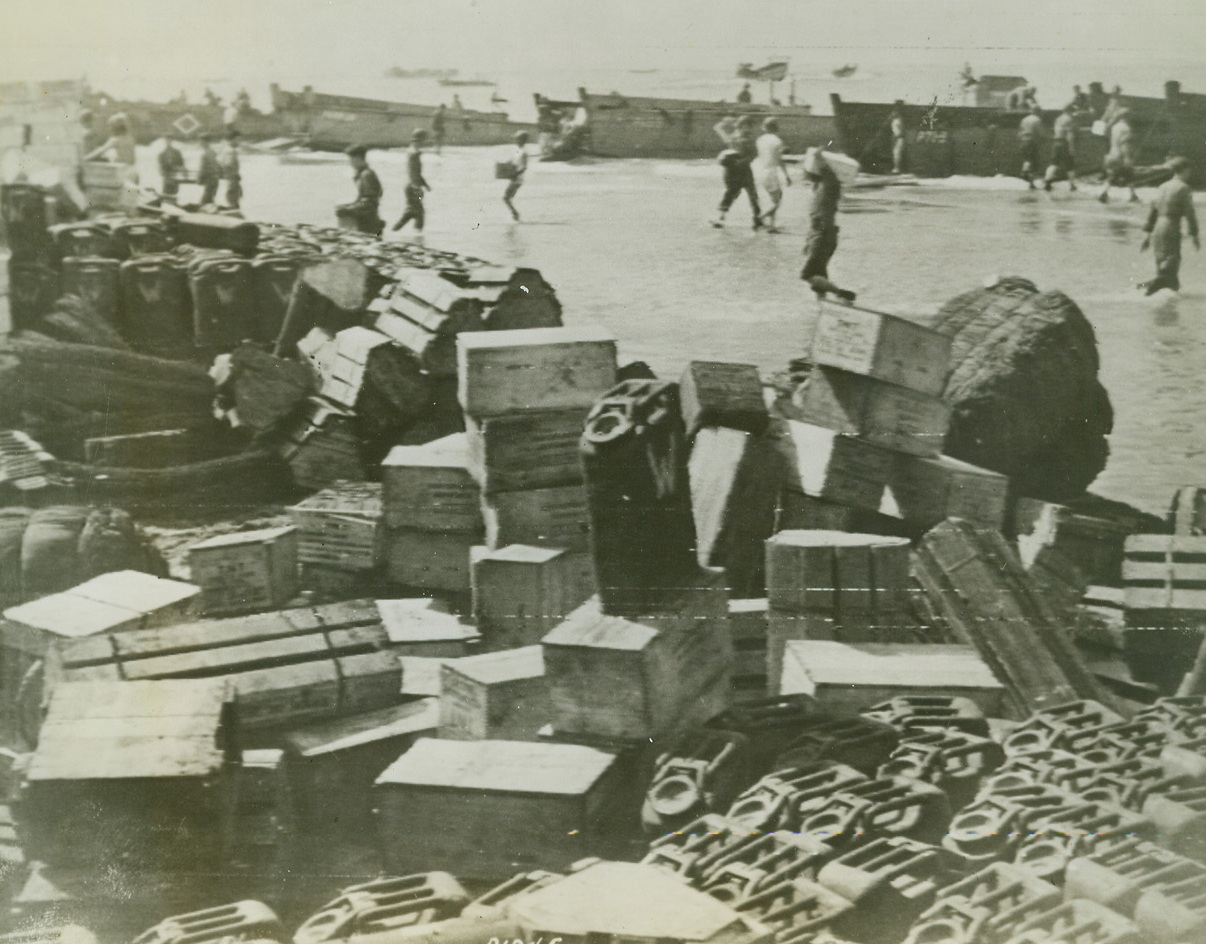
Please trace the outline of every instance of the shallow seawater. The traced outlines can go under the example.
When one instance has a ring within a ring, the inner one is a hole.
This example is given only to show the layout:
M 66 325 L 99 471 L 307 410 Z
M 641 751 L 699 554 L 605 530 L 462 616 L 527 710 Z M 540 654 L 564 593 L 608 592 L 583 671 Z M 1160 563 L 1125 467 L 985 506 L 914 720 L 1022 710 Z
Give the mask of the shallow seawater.
M 754 233 L 743 196 L 720 232 L 708 226 L 721 192 L 719 168 L 709 161 L 595 161 L 578 164 L 533 164 L 517 200 L 524 222 L 514 225 L 500 199 L 504 182 L 493 179 L 494 149 L 462 149 L 428 157 L 428 244 L 540 270 L 559 293 L 568 323 L 598 321 L 617 333 L 623 357 L 645 359 L 663 376 L 674 377 L 691 358 L 750 360 L 768 373 L 805 353 L 817 304 L 798 279 L 808 194 L 800 183 L 788 189 L 780 215 L 781 235 Z M 1061 183 L 1054 195 L 1028 192 L 1019 180 L 955 180 L 846 192 L 841 217 L 841 243 L 830 269 L 835 282 L 855 289 L 868 306 L 905 313 L 933 311 L 947 299 L 996 275 L 1020 274 L 1044 289 L 1062 289 L 1079 304 L 1096 329 L 1102 356 L 1102 378 L 1117 412 L 1110 463 L 1093 488 L 1098 492 L 1162 514 L 1177 486 L 1206 483 L 1206 267 L 1186 240 L 1181 296 L 1165 292 L 1146 300 L 1134 285 L 1151 276 L 1152 258 L 1138 250 L 1147 203 L 1129 204 L 1119 189 L 1105 206 L 1095 201 L 1096 183 L 1070 195 Z M 342 156 L 325 154 L 303 163 L 281 163 L 277 157 L 248 154 L 242 159 L 248 218 L 289 222 L 333 223 L 333 205 L 352 198 L 351 172 Z M 401 212 L 404 175 L 402 153 L 370 153 L 387 192 L 382 213 L 391 224 Z

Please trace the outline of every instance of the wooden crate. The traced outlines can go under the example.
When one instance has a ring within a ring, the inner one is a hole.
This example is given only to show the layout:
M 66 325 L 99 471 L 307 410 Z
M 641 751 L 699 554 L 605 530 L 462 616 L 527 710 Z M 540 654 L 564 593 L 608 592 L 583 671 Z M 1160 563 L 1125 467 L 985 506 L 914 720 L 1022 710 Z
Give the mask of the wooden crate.
M 822 708 L 842 716 L 853 715 L 877 703 L 905 694 L 949 695 L 970 698 L 988 716 L 1000 716 L 1004 688 L 971 645 L 849 644 L 825 640 L 793 640 L 786 643 L 781 689 L 782 694 L 806 694 L 816 698 Z
M 188 551 L 191 578 L 201 589 L 201 612 L 207 615 L 240 613 L 283 606 L 298 593 L 298 543 L 296 527 L 281 527 L 216 536 L 192 546 Z
M 495 551 L 483 547 L 473 548 L 472 559 L 473 614 L 485 642 L 490 648 L 504 649 L 537 644 L 549 631 L 593 594 L 593 565 L 589 554 L 557 548 L 544 548 L 525 545 L 510 545 Z
M 191 679 L 167 681 L 62 684 L 52 693 L 36 747 L 25 771 L 19 822 L 24 850 L 46 864 L 76 868 L 111 860 L 113 835 L 121 835 L 127 851 L 124 860 L 128 867 L 169 871 L 219 868 L 231 843 L 237 763 L 237 735 L 229 711 L 230 690 L 222 679 Z M 188 856 L 180 856 L 180 842 L 187 842 Z
M 353 601 L 177 625 L 166 629 L 125 631 L 110 638 L 94 637 L 59 642 L 46 652 L 47 685 L 76 680 L 142 680 L 167 678 L 224 677 L 231 680 L 235 692 L 237 717 L 241 728 L 262 728 L 340 716 L 391 706 L 400 700 L 401 668 L 396 655 L 386 650 L 387 639 L 376 606 L 369 601 Z
M 369 570 L 382 562 L 384 549 L 384 533 L 381 523 L 383 501 L 381 484 L 357 481 L 337 481 L 287 510 L 298 532 L 298 557 L 301 562 L 333 566 L 348 570 Z
M 404 269 L 399 274 L 399 281 L 388 298 L 382 298 L 370 305 L 374 327 L 389 336 L 411 352 L 426 371 L 435 376 L 455 376 L 457 367 L 455 342 L 458 333 L 484 330 L 483 312 L 485 303 L 474 292 L 462 290 L 435 271 L 421 269 Z
M 616 383 L 616 340 L 610 332 L 595 327 L 526 329 L 463 334 L 457 337 L 458 397 L 467 415 L 480 417 L 532 410 L 588 408 Z
M 380 600 L 376 601 L 387 636 L 389 648 L 401 657 L 433 657 L 454 659 L 469 655 L 475 650 L 482 637 L 478 628 L 461 619 L 446 602 L 435 598 L 421 598 Z
M 697 430 L 692 446 L 688 466 L 698 558 L 701 565 L 725 567 L 734 593 L 740 595 L 761 593 L 765 583 L 763 542 L 774 532 L 776 508 L 785 470 L 781 454 L 770 439 L 732 428 L 706 427 Z
M 709 361 L 690 361 L 679 381 L 681 408 L 687 436 L 692 438 L 702 427 L 723 427 L 759 434 L 765 430 L 770 420 L 757 367 L 749 364 Z
M 776 445 L 787 462 L 786 482 L 789 488 L 842 504 L 874 511 L 880 510 L 886 485 L 892 472 L 894 453 L 861 439 L 792 419 L 776 424 Z
M 562 869 L 590 852 L 605 823 L 611 798 L 619 786 L 614 770 L 616 755 L 583 745 L 500 741 L 459 741 L 422 738 L 376 779 L 374 794 L 384 867 L 395 874 L 434 869 L 448 870 L 462 878 L 499 880 L 533 868 Z
M 1206 488 L 1191 486 L 1185 486 L 1176 491 L 1171 502 L 1167 521 L 1173 533 L 1178 535 L 1199 536 L 1206 533 Z
M 734 702 L 766 697 L 768 691 L 768 675 L 767 668 L 769 627 L 768 604 L 765 598 L 729 600 L 729 623 L 733 654 L 730 672 L 730 695 Z
M 771 607 L 790 612 L 822 612 L 838 617 L 869 617 L 878 613 L 895 613 L 904 608 L 909 585 L 909 541 L 903 538 L 835 531 L 800 530 L 779 532 L 766 541 L 768 601 Z
M 484 494 L 576 484 L 583 481 L 580 441 L 587 411 L 584 407 L 562 410 L 532 411 L 480 418 L 466 417 L 466 437 L 468 445 L 468 469 Z
M 334 720 L 290 728 L 282 737 L 285 753 L 285 764 L 291 790 L 297 801 L 300 827 L 308 832 L 332 832 L 361 831 L 370 822 L 372 785 L 378 776 L 421 737 L 435 736 L 439 723 L 439 705 L 435 698 L 424 699 Z
M 538 644 L 515 649 L 472 656 L 447 662 L 442 668 L 441 677 L 439 736 L 443 738 L 478 740 L 486 739 L 535 740 L 539 730 L 552 720 L 542 649 Z
M 903 318 L 852 306 L 824 305 L 815 327 L 812 345 L 812 358 L 817 364 L 841 369 L 898 385 L 926 394 L 941 395 L 945 387 L 950 364 L 951 340 L 943 335 Z
M 831 530 L 878 534 L 902 537 L 915 537 L 921 530 L 911 526 L 902 519 L 882 512 L 842 504 L 808 495 L 796 489 L 784 488 L 779 491 L 775 515 L 775 531 L 794 530 Z
M 1128 624 L 1132 626 L 1164 626 L 1172 624 L 1206 625 L 1206 537 L 1187 535 L 1141 534 L 1126 538 L 1122 573 Z
M 920 456 L 935 456 L 941 453 L 950 419 L 951 408 L 941 397 L 830 367 L 817 367 L 792 398 L 801 420 L 845 434 L 859 436 L 872 443 L 892 450 Z
M 683 590 L 667 608 L 644 618 L 628 618 L 604 615 L 597 597 L 592 598 L 544 637 L 545 667 L 557 730 L 593 736 L 637 739 L 663 737 L 721 713 L 727 704 L 732 647 L 729 634 L 727 605 L 722 588 Z
M 767 638 L 764 667 L 768 694 L 780 694 L 784 661 L 787 643 L 794 640 L 836 640 L 840 631 L 838 621 L 833 613 L 825 611 L 794 612 L 767 607 Z
M 400 656 L 403 672 L 402 694 L 408 698 L 421 697 L 438 697 L 441 693 L 441 681 L 443 666 L 457 660 L 444 657 Z
M 484 520 L 487 546 L 492 549 L 521 544 L 561 548 L 571 551 L 589 551 L 589 516 L 586 489 L 581 484 L 549 488 L 498 493 L 483 497 L 481 507 Z
M 1014 501 L 1011 518 L 1012 528 L 1022 564 L 1029 570 L 1043 552 L 1049 550 L 1057 552 L 1075 566 L 1088 584 L 1115 584 L 1121 581 L 1125 540 L 1133 532 L 1129 522 L 1078 513 L 1066 506 L 1023 497 Z
M 352 326 L 336 333 L 318 360 L 320 367 L 321 384 L 319 392 L 322 397 L 348 410 L 355 410 L 360 397 L 370 357 L 377 347 L 391 344 L 390 338 L 379 332 L 360 326 Z
M 469 533 L 446 533 L 408 528 L 387 528 L 385 534 L 385 569 L 387 578 L 394 583 L 407 587 L 467 594 L 471 589 L 471 572 L 470 553 L 472 548 L 481 543 L 481 535 Z
M 385 522 L 391 527 L 448 532 L 480 532 L 483 527 L 479 488 L 469 471 L 469 452 L 466 434 L 458 433 L 422 445 L 393 447 L 382 464 L 382 472 Z
M 360 440 L 356 432 L 353 414 L 314 396 L 307 401 L 303 417 L 286 432 L 286 440 L 280 447 L 280 454 L 289 465 L 293 479 L 301 488 L 320 489 L 338 480 L 364 480 L 365 466 L 360 454 Z
M 961 518 L 983 527 L 1000 531 L 1004 526 L 1010 479 L 1003 475 L 947 456 L 917 457 L 897 453 L 892 464 L 885 503 L 887 511 L 923 528 L 928 528 L 949 517 Z

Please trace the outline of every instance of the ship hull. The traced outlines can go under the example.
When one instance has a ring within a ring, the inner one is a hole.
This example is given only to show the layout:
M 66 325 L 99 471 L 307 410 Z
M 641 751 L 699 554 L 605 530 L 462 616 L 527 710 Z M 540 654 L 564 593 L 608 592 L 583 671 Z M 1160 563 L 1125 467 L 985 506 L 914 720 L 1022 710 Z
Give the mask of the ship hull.
M 601 157 L 690 158 L 713 158 L 724 146 L 712 128 L 725 116 L 752 115 L 760 128 L 762 120 L 773 116 L 779 121 L 779 133 L 788 152 L 800 152 L 811 146 L 824 146 L 834 138 L 834 126 L 831 117 L 814 115 L 806 106 L 739 105 L 704 101 L 595 95 L 583 91 L 580 104 L 587 110 L 591 153 Z

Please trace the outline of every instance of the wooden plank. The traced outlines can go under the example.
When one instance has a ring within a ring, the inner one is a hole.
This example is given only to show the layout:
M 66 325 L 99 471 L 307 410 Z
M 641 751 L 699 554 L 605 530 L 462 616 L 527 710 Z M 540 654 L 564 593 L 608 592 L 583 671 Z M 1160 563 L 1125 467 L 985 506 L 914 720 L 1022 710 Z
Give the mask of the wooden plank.
M 614 336 L 600 328 L 545 328 L 470 333 L 457 337 L 458 397 L 466 413 L 476 417 L 496 415 L 526 410 L 588 408 L 616 382 L 616 342 Z
M 811 355 L 816 363 L 841 369 L 907 387 L 921 393 L 940 395 L 944 389 L 950 361 L 951 340 L 941 334 L 902 318 L 853 306 L 823 305 L 814 330 Z
M 1206 488 L 1187 486 L 1177 490 L 1172 500 L 1168 518 L 1173 533 L 1179 536 L 1200 536 L 1206 534 Z
M 830 367 L 817 367 L 792 397 L 801 420 L 845 434 L 858 436 L 885 448 L 920 456 L 935 456 L 941 453 L 950 419 L 951 408 L 938 395 L 922 393 L 904 387 Z
M 377 604 L 388 639 L 389 648 L 401 657 L 457 658 L 470 655 L 482 638 L 478 628 L 458 616 L 444 600 L 428 597 L 405 599 L 378 600 Z
M 384 518 L 389 527 L 451 532 L 480 532 L 483 527 L 479 488 L 469 472 L 469 450 L 466 433 L 458 433 L 418 446 L 396 446 L 391 450 L 382 464 Z
M 688 439 L 703 427 L 719 427 L 741 430 L 754 434 L 761 434 L 768 426 L 769 416 L 757 367 L 750 364 L 710 361 L 690 361 L 679 381 L 682 414 Z
M 466 417 L 466 436 L 468 447 L 468 470 L 485 494 L 575 484 L 583 481 L 580 444 L 587 409 L 577 407 L 566 410 L 535 411 L 480 418 Z

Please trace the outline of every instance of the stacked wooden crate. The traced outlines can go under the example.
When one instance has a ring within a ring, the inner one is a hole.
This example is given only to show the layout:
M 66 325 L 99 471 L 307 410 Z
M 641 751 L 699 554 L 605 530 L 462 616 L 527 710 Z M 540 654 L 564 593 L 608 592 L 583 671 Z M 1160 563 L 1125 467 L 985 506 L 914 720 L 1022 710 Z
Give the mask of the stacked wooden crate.
M 586 500 L 577 446 L 584 419 L 593 403 L 616 382 L 616 340 L 609 332 L 593 327 L 507 330 L 465 335 L 458 339 L 458 396 L 466 417 L 471 472 L 480 484 L 487 545 L 492 551 L 514 544 L 564 548 L 571 551 L 586 551 L 588 546 Z
M 866 642 L 899 639 L 900 628 L 912 622 L 908 615 L 909 571 L 909 541 L 899 537 L 820 530 L 781 531 L 766 541 L 768 609 L 767 676 L 773 692 L 779 691 L 785 644 L 791 639 L 815 639 Z
M 418 446 L 398 446 L 391 450 L 382 464 L 386 572 L 391 582 L 429 590 L 469 593 L 470 587 L 470 549 L 482 541 L 483 526 L 478 486 L 469 473 L 467 435 L 458 433 Z
M 384 561 L 384 531 L 382 527 L 382 484 L 358 481 L 337 481 L 289 509 L 297 535 L 297 559 L 300 563 L 303 588 L 340 589 L 353 587 L 370 579 Z
M 1008 479 L 941 454 L 951 409 L 941 398 L 949 371 L 951 343 L 947 337 L 899 317 L 853 306 L 826 305 L 818 318 L 811 350 L 816 369 L 792 397 L 797 416 L 808 428 L 791 422 L 788 453 L 799 466 L 799 490 L 810 496 L 873 511 L 882 510 L 921 531 L 948 517 L 961 517 L 988 528 L 999 529 L 1003 525 Z
M 535 740 L 538 732 L 553 719 L 548 697 L 542 649 L 539 644 L 451 660 L 442 667 L 440 702 L 440 737 L 467 740 L 495 739 L 521 741 Z
M 1206 536 L 1183 534 L 1137 534 L 1126 538 L 1122 570 L 1125 616 L 1124 649 L 1135 678 L 1172 688 L 1191 666 L 1206 631 Z
M 460 337 L 458 345 L 458 396 L 465 413 L 469 472 L 480 489 L 486 548 L 477 554 L 474 566 L 474 609 L 488 643 L 498 648 L 536 643 L 555 622 L 567 615 L 593 591 L 588 552 L 588 519 L 579 444 L 585 417 L 596 400 L 614 384 L 616 375 L 616 341 L 602 329 L 554 327 L 495 331 Z

